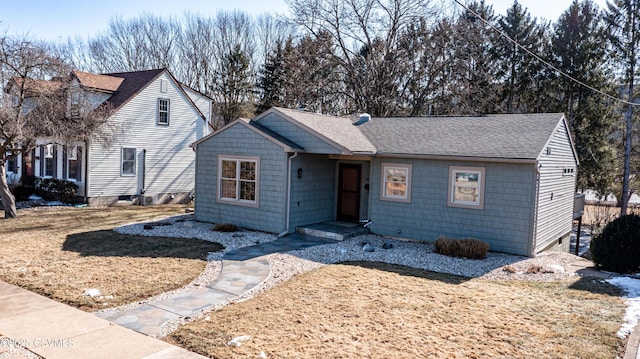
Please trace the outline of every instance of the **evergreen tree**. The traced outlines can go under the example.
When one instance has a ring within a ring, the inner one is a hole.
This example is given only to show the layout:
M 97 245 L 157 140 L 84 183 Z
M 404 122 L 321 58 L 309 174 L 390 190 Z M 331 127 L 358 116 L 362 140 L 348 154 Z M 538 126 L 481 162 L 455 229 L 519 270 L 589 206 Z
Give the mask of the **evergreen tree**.
M 627 215 L 628 202 L 631 195 L 630 185 L 631 175 L 631 159 L 633 143 L 633 116 L 634 108 L 632 104 L 635 100 L 635 79 L 638 74 L 638 61 L 640 57 L 640 0 L 614 0 L 607 3 L 608 7 L 605 18 L 611 37 L 610 36 L 613 59 L 620 66 L 617 70 L 622 71 L 622 78 L 628 103 L 626 106 L 623 136 L 624 142 L 624 155 L 623 172 L 621 200 L 621 215 Z
M 498 78 L 504 81 L 503 85 L 502 96 L 504 100 L 504 112 L 513 113 L 526 111 L 526 104 L 525 99 L 533 84 L 533 80 L 539 67 L 536 68 L 532 66 L 537 61 L 513 42 L 505 38 L 501 38 L 496 44 L 496 53 L 495 60 L 499 62 Z M 510 38 L 527 49 L 535 53 L 541 48 L 540 42 L 544 40 L 544 31 L 539 28 L 526 9 L 515 0 L 513 4 L 507 11 L 506 15 L 499 18 L 497 22 L 499 28 Z
M 559 108 L 566 114 L 572 131 L 581 166 L 578 177 L 578 187 L 594 189 L 600 193 L 609 193 L 614 179 L 615 149 L 611 142 L 614 129 L 614 116 L 610 100 L 569 78 L 556 74 L 558 94 L 557 99 Z M 591 0 L 581 2 L 575 0 L 561 16 L 555 25 L 555 31 L 552 41 L 553 56 L 558 68 L 571 77 L 591 87 L 606 91 L 613 91 L 613 85 L 609 80 L 611 74 L 606 72 L 606 58 L 607 44 L 601 40 L 605 38 L 606 30 L 599 9 Z

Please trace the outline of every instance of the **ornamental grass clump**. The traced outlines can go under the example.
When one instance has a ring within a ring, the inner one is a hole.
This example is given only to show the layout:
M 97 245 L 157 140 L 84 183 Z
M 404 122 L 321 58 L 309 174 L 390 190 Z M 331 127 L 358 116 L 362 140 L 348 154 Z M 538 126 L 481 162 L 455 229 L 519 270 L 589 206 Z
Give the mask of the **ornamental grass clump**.
M 483 241 L 472 238 L 460 239 L 454 239 L 441 236 L 435 241 L 435 251 L 440 254 L 455 257 L 462 257 L 472 259 L 484 259 L 490 247 L 489 244 Z
M 600 234 L 593 238 L 590 245 L 590 249 L 593 260 L 597 267 L 604 270 L 622 273 L 631 273 L 640 271 L 640 216 L 636 215 L 627 215 L 616 219 L 606 225 Z

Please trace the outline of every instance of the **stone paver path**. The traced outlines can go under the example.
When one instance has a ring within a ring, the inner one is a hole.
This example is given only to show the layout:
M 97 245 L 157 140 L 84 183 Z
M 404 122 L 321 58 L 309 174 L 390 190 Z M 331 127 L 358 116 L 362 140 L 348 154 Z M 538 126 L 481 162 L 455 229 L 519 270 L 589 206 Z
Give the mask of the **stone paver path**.
M 231 250 L 223 255 L 221 272 L 217 279 L 205 286 L 192 289 L 169 298 L 155 302 L 141 305 L 129 311 L 97 313 L 98 316 L 135 331 L 152 336 L 160 334 L 161 327 L 166 323 L 181 318 L 188 317 L 208 307 L 226 303 L 238 297 L 261 284 L 270 274 L 270 266 L 267 258 L 269 254 L 307 248 L 312 246 L 335 243 L 335 240 L 297 234 L 292 234 L 268 243 Z

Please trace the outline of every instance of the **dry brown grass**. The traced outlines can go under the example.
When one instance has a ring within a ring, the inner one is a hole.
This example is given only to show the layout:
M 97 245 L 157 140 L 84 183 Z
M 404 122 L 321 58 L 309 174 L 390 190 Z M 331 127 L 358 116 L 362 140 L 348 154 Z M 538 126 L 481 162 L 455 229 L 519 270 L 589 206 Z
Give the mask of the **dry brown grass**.
M 464 278 L 397 266 L 374 263 L 353 263 L 342 265 L 331 265 L 299 276 L 250 300 L 232 305 L 177 330 L 167 340 L 213 358 L 256 358 L 262 350 L 270 358 L 613 358 L 622 351 L 623 342 L 615 336 L 625 308 L 616 287 L 586 279 L 552 283 L 503 282 Z M 226 345 L 233 337 L 249 335 L 250 339 L 235 347 Z
M 206 263 L 206 253 L 221 250 L 223 246 L 201 240 L 121 235 L 110 230 L 119 225 L 130 222 L 147 221 L 159 217 L 184 213 L 184 206 L 163 205 L 144 207 L 137 206 L 104 208 L 76 208 L 22 210 L 17 219 L 0 220 L 0 279 L 63 302 L 88 310 L 110 307 L 132 302 L 185 285 L 202 272 Z M 84 290 L 97 287 L 104 296 L 113 296 L 113 299 L 96 300 L 84 295 Z

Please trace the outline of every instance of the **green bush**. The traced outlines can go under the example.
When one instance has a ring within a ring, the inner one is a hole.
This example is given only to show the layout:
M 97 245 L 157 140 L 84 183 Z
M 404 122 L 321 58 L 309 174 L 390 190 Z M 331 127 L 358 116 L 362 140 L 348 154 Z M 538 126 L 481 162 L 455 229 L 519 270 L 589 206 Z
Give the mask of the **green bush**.
M 594 237 L 591 242 L 590 247 L 592 258 L 596 266 L 604 270 L 622 273 L 636 272 L 640 270 L 640 216 L 636 215 L 628 215 L 616 219 L 606 225 L 600 234 Z
M 73 203 L 77 201 L 77 193 L 78 187 L 74 182 L 60 179 L 48 178 L 44 179 L 36 179 L 36 188 L 40 196 L 47 200 L 55 200 L 67 203 Z
M 490 247 L 488 243 L 476 239 L 470 238 L 459 240 L 461 239 L 455 239 L 444 237 L 439 237 L 435 243 L 435 251 L 441 254 L 454 257 L 461 257 L 473 259 L 480 259 L 485 258 Z

